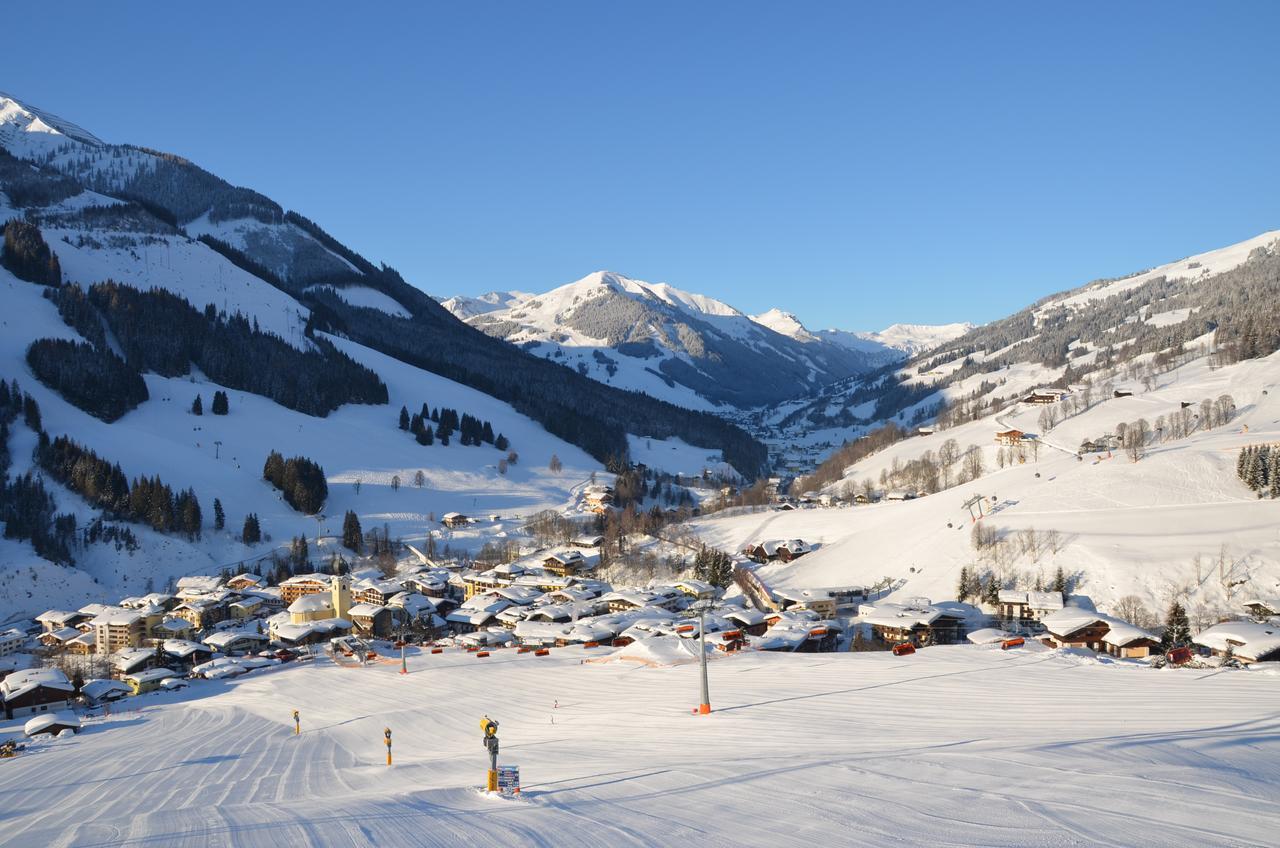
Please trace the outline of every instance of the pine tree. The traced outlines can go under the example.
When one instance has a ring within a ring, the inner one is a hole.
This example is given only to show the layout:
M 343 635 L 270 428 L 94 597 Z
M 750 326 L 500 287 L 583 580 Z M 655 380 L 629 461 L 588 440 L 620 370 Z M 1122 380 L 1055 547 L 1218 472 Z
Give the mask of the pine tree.
M 1246 467 L 1249 450 L 1248 448 L 1242 448 L 1238 454 L 1236 470 L 1238 478 L 1243 482 L 1246 481 Z
M 1166 616 L 1165 627 L 1161 642 L 1162 649 L 1167 651 L 1173 648 L 1189 644 L 1192 638 L 1189 620 L 1183 607 L 1176 599 L 1171 604 Z
M 410 426 L 410 417 L 406 407 L 402 406 L 399 415 L 399 421 L 398 425 L 400 430 L 408 430 Z
M 1273 499 L 1280 497 L 1280 449 L 1275 449 L 1270 452 L 1270 456 L 1268 466 L 1268 494 Z
M 242 537 L 244 544 L 251 545 L 259 543 L 262 537 L 258 517 L 253 512 L 246 515 L 243 526 Z
M 999 593 L 1001 589 L 1000 583 L 996 578 L 994 574 L 989 574 L 985 585 L 983 589 L 982 602 L 993 607 L 998 606 L 999 602 Z
M 1263 445 L 1258 448 L 1252 470 L 1250 485 L 1252 489 L 1260 494 L 1269 487 L 1269 474 L 1271 451 L 1269 446 Z
M 203 406 L 201 397 L 198 393 L 193 401 L 190 412 L 194 415 L 199 416 L 203 415 Z
M 495 448 L 501 451 L 507 451 L 509 447 L 509 442 L 505 435 L 499 433 L 496 438 L 494 444 Z
M 342 535 L 343 539 L 342 544 L 355 553 L 360 553 L 363 546 L 363 533 L 358 517 L 354 511 L 347 511 L 344 517 Z
M 420 469 L 415 472 L 413 480 L 415 487 L 422 488 L 425 484 L 426 480 L 424 472 Z
M 1062 567 L 1058 566 L 1051 586 L 1051 590 L 1060 593 L 1065 597 L 1068 590 L 1068 581 Z
M 957 589 L 957 599 L 961 602 L 967 601 L 970 593 L 970 573 L 967 566 L 962 566 L 959 577 Z
M 225 525 L 225 514 L 219 498 L 215 498 L 213 502 L 214 518 L 214 526 L 215 530 L 220 531 L 224 529 Z
M 213 415 L 227 415 L 229 412 L 229 399 L 227 393 L 218 389 L 214 394 L 211 409 Z

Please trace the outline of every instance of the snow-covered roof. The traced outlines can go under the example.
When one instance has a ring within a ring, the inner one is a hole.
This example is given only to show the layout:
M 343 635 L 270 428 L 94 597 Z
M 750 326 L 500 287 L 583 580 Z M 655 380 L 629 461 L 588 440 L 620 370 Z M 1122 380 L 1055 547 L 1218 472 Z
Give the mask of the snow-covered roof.
M 166 654 L 179 657 L 184 659 L 199 651 L 209 652 L 209 647 L 193 641 L 178 639 L 166 639 L 163 643 L 163 649 Z
M 30 719 L 25 723 L 23 730 L 27 736 L 33 736 L 56 726 L 75 728 L 81 728 L 81 719 L 71 711 L 59 711 L 54 713 L 37 716 Z
M 0 682 L 0 696 L 7 701 L 15 699 L 39 687 L 66 691 L 69 695 L 75 688 L 63 672 L 55 667 L 45 669 L 27 669 L 13 672 Z
M 1027 603 L 1031 608 L 1039 610 L 1061 610 L 1064 606 L 1064 602 L 1062 593 L 1054 591 L 1032 591 L 1027 593 Z
M 1028 593 L 1024 591 L 1012 590 L 999 590 L 998 595 L 998 602 L 1004 604 L 1027 604 L 1028 600 Z
M 1103 637 L 1103 642 L 1118 647 L 1123 647 L 1138 641 L 1147 640 L 1156 641 L 1156 637 L 1147 631 L 1122 620 L 1107 616 L 1106 622 L 1109 628 L 1107 633 Z
M 1272 624 L 1248 621 L 1233 621 L 1217 624 L 1203 631 L 1193 638 L 1194 643 L 1218 651 L 1226 651 L 1229 645 L 1235 654 L 1244 659 L 1253 661 L 1280 652 L 1280 627 Z
M 133 681 L 138 684 L 142 684 L 166 679 L 178 676 L 176 672 L 166 668 L 153 668 L 127 675 L 124 679 Z
M 364 603 L 353 605 L 347 613 L 352 617 L 373 617 L 388 609 L 386 606 Z
M 66 627 L 51 631 L 45 635 L 53 638 L 59 642 L 65 643 L 80 636 L 81 631 L 73 627 Z
M 131 692 L 130 688 L 121 681 L 112 679 L 93 679 L 84 683 L 81 689 L 81 694 L 90 701 L 98 701 L 113 695 L 123 696 Z
M 122 608 L 111 608 L 94 617 L 90 622 L 94 627 L 108 626 L 113 627 L 130 626 L 142 620 L 143 616 L 139 611 Z
M 222 586 L 222 580 L 220 576 L 204 575 L 196 575 L 178 578 L 176 585 L 177 589 L 181 591 L 204 593 L 211 592 Z
M 908 605 L 892 603 L 878 603 L 873 605 L 865 605 L 860 608 L 860 617 L 862 621 L 873 625 L 897 628 L 907 628 L 930 625 L 943 616 L 960 617 L 955 613 L 930 605 Z
M 301 613 L 318 612 L 332 609 L 332 599 L 327 593 L 315 593 L 301 596 L 288 607 L 288 613 Z
M 1056 636 L 1068 636 L 1084 628 L 1100 622 L 1105 622 L 1108 617 L 1093 610 L 1089 610 L 1076 606 L 1065 606 L 1059 610 L 1043 618 L 1042 623 L 1050 633 Z
M 266 636 L 255 631 L 239 630 L 230 630 L 212 634 L 203 640 L 204 644 L 221 651 L 241 641 L 248 641 L 263 642 L 268 641 Z
M 972 643 L 980 645 L 997 643 L 1013 637 L 1013 634 L 1007 632 L 996 628 L 983 628 L 969 633 L 966 638 Z
M 83 617 L 83 613 L 74 611 L 53 609 L 46 611 L 35 617 L 35 621 L 43 624 L 50 623 L 60 624 L 74 619 Z

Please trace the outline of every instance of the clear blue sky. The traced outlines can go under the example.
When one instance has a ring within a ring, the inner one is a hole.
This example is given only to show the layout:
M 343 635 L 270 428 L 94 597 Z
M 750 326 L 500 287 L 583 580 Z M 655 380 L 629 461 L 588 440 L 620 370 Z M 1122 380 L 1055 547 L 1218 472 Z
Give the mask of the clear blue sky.
M 60 4 L 54 17 L 38 3 L 12 4 L 3 11 L 0 87 L 113 140 L 171 150 L 305 214 L 372 259 L 386 261 L 433 294 L 476 293 L 499 288 L 546 289 L 602 268 L 710 294 L 751 312 L 781 305 L 811 326 L 871 329 L 891 321 L 992 320 L 1054 290 L 1139 269 L 1280 228 L 1279 3 L 724 3 L 460 3 L 373 10 L 362 4 Z

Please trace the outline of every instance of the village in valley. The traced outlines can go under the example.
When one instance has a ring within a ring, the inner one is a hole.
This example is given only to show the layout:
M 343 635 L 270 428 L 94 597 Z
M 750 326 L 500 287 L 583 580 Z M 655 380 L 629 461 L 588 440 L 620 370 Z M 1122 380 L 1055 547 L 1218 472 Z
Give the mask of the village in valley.
M 259 3 L 248 16 L 171 3 L 162 14 L 111 4 L 7 7 L 0 98 L 0 848 L 500 848 L 775 848 L 785 846 L 1275 848 L 1280 832 L 1280 259 L 1274 149 L 1277 3 L 989 9 L 970 4 L 772 4 L 416 4 L 370 10 Z

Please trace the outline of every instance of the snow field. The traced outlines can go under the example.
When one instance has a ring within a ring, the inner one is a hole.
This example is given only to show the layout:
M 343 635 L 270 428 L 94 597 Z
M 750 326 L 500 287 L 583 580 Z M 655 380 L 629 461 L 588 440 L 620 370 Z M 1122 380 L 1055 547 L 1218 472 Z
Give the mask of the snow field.
M 79 737 L 42 742 L 0 769 L 0 802 L 8 813 L 0 844 L 69 846 L 496 845 L 525 844 L 554 846 L 839 844 L 1253 846 L 1271 844 L 1280 818 L 1280 738 L 1272 705 L 1277 676 L 1257 671 L 1158 671 L 1035 649 L 1004 652 L 972 646 L 929 648 L 905 659 L 883 654 L 794 655 L 744 654 L 711 663 L 712 716 L 696 717 L 697 669 L 578 664 L 590 650 L 557 648 L 545 659 L 498 650 L 485 660 L 460 652 L 412 656 L 407 678 L 392 664 L 347 669 L 320 662 L 125 702 L 139 712 L 89 724 Z M 500 721 L 501 763 L 520 765 L 524 792 L 517 801 L 477 793 L 487 764 L 477 724 L 484 713 Z M 383 727 L 392 728 L 394 766 L 384 766 Z M 291 710 L 300 710 L 303 734 L 292 736 Z

